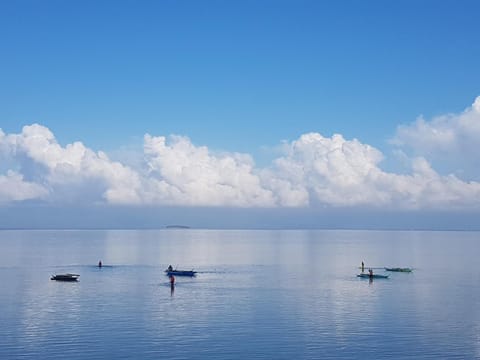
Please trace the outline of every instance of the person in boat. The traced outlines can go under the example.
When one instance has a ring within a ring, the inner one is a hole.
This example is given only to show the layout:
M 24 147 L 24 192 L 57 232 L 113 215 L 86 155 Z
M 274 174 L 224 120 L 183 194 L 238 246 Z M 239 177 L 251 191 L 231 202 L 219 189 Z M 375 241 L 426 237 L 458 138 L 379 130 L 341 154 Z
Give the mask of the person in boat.
M 102 267 L 102 263 L 101 259 L 98 263 L 98 267 L 101 268 Z
M 364 262 L 362 261 L 361 266 L 361 270 L 363 274 L 364 271 Z
M 173 271 L 173 269 L 172 265 L 169 265 L 167 269 L 169 271 Z
M 369 275 L 371 279 L 373 276 L 373 270 L 371 269 L 369 269 Z

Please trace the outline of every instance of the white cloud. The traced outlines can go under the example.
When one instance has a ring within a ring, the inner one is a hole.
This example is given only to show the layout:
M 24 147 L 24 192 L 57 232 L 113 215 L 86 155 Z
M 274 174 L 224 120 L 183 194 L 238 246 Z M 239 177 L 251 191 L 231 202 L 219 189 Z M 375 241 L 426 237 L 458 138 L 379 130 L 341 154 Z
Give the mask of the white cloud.
M 364 205 L 376 207 L 405 208 L 448 208 L 477 207 L 480 199 L 480 183 L 472 182 L 466 183 L 452 175 L 444 177 L 435 172 L 424 158 L 416 158 L 412 160 L 411 175 L 403 175 L 385 172 L 378 165 L 384 157 L 378 150 L 357 140 L 347 141 L 340 135 L 335 135 L 330 139 L 316 133 L 302 135 L 297 141 L 292 142 L 286 155 L 276 160 L 274 170 L 269 175 L 269 179 L 286 181 L 303 194 L 308 193 L 308 201 L 335 206 L 351 206 Z
M 429 121 L 421 117 L 415 122 L 409 125 L 403 125 L 398 127 L 395 135 L 391 142 L 400 147 L 411 150 L 414 155 L 426 157 L 445 173 L 456 173 L 474 179 L 480 179 L 480 158 L 477 151 L 480 147 L 480 96 L 477 97 L 472 105 L 460 114 L 449 114 L 436 117 Z
M 147 134 L 144 140 L 145 159 L 148 166 L 148 175 L 158 192 L 151 191 L 150 196 L 171 203 L 185 205 L 240 206 L 271 206 L 275 205 L 272 191 L 262 188 L 260 178 L 255 172 L 253 161 L 250 156 L 243 154 L 211 154 L 207 147 L 195 147 L 188 138 L 179 136 L 171 136 L 169 144 L 164 136 L 154 137 Z
M 32 199 L 40 199 L 45 198 L 48 194 L 48 190 L 41 186 L 41 185 L 30 182 L 24 181 L 23 176 L 11 170 L 10 170 L 4 175 L 0 175 L 0 203 L 6 203 L 14 201 L 20 201 Z
M 354 205 L 379 201 L 375 198 L 380 195 L 372 189 L 368 181 L 369 177 L 374 171 L 379 171 L 377 165 L 382 160 L 382 154 L 371 146 L 362 144 L 356 140 L 347 141 L 340 135 L 335 135 L 331 138 L 326 138 L 317 133 L 304 134 L 296 141 L 292 142 L 286 155 L 275 160 L 275 169 L 270 175 L 274 180 L 278 179 L 289 182 L 291 187 L 297 189 L 302 195 L 309 193 L 310 197 L 322 203 L 338 205 Z
M 50 200 L 59 201 L 65 200 L 65 197 L 71 201 L 81 201 L 86 198 L 91 199 L 96 197 L 103 198 L 110 202 L 131 204 L 141 202 L 136 192 L 140 186 L 140 182 L 137 173 L 117 162 L 111 162 L 103 152 L 96 153 L 87 148 L 80 142 L 69 144 L 65 147 L 60 146 L 49 129 L 37 124 L 25 126 L 20 134 L 0 135 L 0 150 L 3 151 L 3 156 L 12 158 L 25 173 L 29 173 L 33 181 L 43 184 L 50 189 Z
M 48 128 L 36 124 L 24 127 L 20 134 L 6 134 L 0 130 L 0 159 L 6 160 L 0 169 L 10 166 L 0 177 L 0 201 L 7 202 L 34 199 L 57 203 L 97 203 L 139 205 L 222 206 L 247 207 L 368 206 L 378 208 L 429 209 L 480 208 L 480 182 L 467 182 L 454 175 L 441 176 L 425 158 L 420 156 L 410 159 L 411 172 L 403 175 L 383 171 L 380 166 L 384 156 L 380 151 L 355 139 L 347 140 L 340 135 L 325 137 L 318 133 L 303 134 L 299 139 L 282 145 L 284 153 L 267 168 L 256 168 L 251 155 L 235 153 L 214 153 L 204 146 L 195 146 L 187 137 L 179 136 L 168 137 L 144 135 L 143 162 L 128 166 L 119 161 L 112 161 L 104 152 L 95 152 L 79 142 L 61 146 Z M 472 119 L 480 106 L 478 99 L 474 106 L 460 117 L 473 128 Z M 451 143 L 452 136 L 440 136 L 438 141 L 445 145 Z M 396 139 L 413 139 L 413 135 Z M 422 127 L 434 125 L 423 123 Z M 443 133 L 448 133 L 446 124 Z M 409 133 L 405 127 L 403 134 Z

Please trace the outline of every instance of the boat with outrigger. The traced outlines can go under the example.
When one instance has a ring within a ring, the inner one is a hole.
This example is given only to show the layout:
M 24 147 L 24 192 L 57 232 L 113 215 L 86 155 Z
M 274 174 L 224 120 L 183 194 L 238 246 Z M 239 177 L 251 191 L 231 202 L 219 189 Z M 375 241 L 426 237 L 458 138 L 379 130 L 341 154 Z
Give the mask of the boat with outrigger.
M 390 275 L 375 274 L 361 273 L 363 274 L 358 274 L 357 277 L 364 278 L 375 279 L 379 278 L 383 279 L 387 279 L 389 276 Z
M 174 268 L 170 265 L 165 271 L 166 275 L 171 276 L 181 276 L 192 277 L 196 276 L 197 272 L 192 269 L 193 270 L 186 270 L 172 269 Z
M 52 275 L 50 279 L 52 280 L 61 281 L 67 281 L 71 282 L 78 281 L 78 278 L 81 276 L 78 274 L 66 273 L 68 274 L 60 274 Z
M 364 273 L 362 268 L 362 273 L 357 275 L 357 277 L 363 278 L 376 279 L 387 279 L 389 276 L 390 275 L 374 274 L 372 269 L 371 267 L 368 271 L 368 273 Z M 363 263 L 362 264 L 363 266 Z

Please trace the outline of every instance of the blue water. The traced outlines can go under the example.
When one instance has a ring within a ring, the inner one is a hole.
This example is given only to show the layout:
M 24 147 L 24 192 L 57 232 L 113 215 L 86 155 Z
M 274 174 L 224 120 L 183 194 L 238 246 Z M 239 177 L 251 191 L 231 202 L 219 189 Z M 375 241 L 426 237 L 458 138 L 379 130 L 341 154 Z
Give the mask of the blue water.
M 480 272 L 478 257 L 480 253 L 480 232 L 296 231 L 231 231 L 199 230 L 112 231 L 0 231 L 0 359 L 324 359 L 401 358 L 434 359 L 480 359 Z M 414 273 L 391 273 L 389 279 L 371 281 L 355 277 L 362 259 L 370 267 L 395 266 L 414 266 Z M 163 271 L 169 265 L 200 271 L 195 278 L 178 278 L 173 293 Z M 63 283 L 49 280 L 53 273 L 75 272 L 81 275 L 79 283 Z M 95 266 L 100 259 L 106 266 L 100 269 Z

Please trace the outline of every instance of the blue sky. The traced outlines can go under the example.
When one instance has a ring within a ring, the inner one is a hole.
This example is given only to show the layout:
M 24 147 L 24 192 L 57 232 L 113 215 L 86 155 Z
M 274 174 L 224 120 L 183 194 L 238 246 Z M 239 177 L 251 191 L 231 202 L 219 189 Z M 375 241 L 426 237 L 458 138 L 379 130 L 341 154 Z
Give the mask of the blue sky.
M 67 193 L 90 199 L 92 204 L 270 207 L 360 206 L 391 207 L 409 188 L 405 207 L 472 210 L 475 206 L 463 199 L 480 199 L 476 181 L 480 181 L 475 150 L 480 143 L 475 99 L 480 95 L 478 1 L 84 1 L 5 1 L 0 4 L 0 126 L 6 138 L 0 171 L 4 184 L 3 206 L 18 206 L 31 201 L 58 205 Z M 157 177 L 147 193 L 126 194 L 110 173 L 118 173 L 113 161 L 120 163 L 128 178 L 139 176 L 137 187 L 145 188 L 146 178 Z M 319 148 L 344 148 L 350 146 L 354 154 L 363 153 L 361 160 L 342 152 L 343 160 L 323 157 L 333 172 L 325 173 L 321 164 L 310 166 L 319 156 Z M 74 162 L 83 157 L 66 148 L 77 140 L 82 143 L 81 153 L 103 151 L 109 156 L 108 171 L 97 158 L 94 165 Z M 450 194 L 441 199 L 429 195 L 431 189 L 416 182 L 416 177 L 429 173 L 429 167 L 439 176 L 439 193 Z M 368 198 L 342 202 L 331 194 L 337 192 L 352 199 L 363 187 L 350 188 L 352 181 L 367 187 Z M 214 188 L 226 182 L 236 191 L 223 199 Z M 350 170 L 370 166 L 378 173 L 373 187 L 370 176 Z M 16 137 L 37 139 L 40 133 L 46 141 L 20 147 Z M 293 176 L 297 167 L 312 167 L 300 181 Z M 145 153 L 145 134 L 151 135 L 148 161 L 139 160 Z M 38 155 L 51 145 L 59 144 L 49 154 L 57 153 L 48 159 Z M 64 179 L 81 172 L 83 180 L 68 184 Z M 179 174 L 170 164 L 180 164 L 189 171 Z M 448 132 L 447 140 L 428 136 Z M 225 154 L 247 153 L 249 160 Z M 178 159 L 180 155 L 197 161 L 191 164 Z M 167 137 L 166 145 L 158 145 L 158 137 Z M 236 165 L 219 172 L 229 160 Z M 26 132 L 22 127 L 34 124 L 39 126 Z M 202 147 L 208 149 L 208 157 L 201 157 Z M 340 134 L 343 140 L 333 140 L 333 134 Z M 77 170 L 68 174 L 65 164 Z M 321 146 L 306 150 L 307 143 Z M 453 186 L 449 174 L 459 181 Z M 381 154 L 373 154 L 366 147 L 371 147 Z M 309 132 L 319 136 L 301 137 Z M 421 115 L 426 126 L 416 120 Z M 384 190 L 395 183 L 395 190 Z M 399 176 L 412 175 L 408 181 Z M 171 139 L 172 133 L 183 137 Z M 190 196 L 205 191 L 204 196 Z

